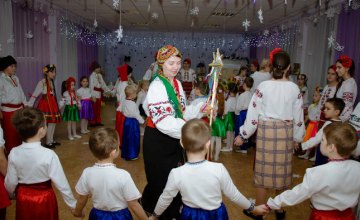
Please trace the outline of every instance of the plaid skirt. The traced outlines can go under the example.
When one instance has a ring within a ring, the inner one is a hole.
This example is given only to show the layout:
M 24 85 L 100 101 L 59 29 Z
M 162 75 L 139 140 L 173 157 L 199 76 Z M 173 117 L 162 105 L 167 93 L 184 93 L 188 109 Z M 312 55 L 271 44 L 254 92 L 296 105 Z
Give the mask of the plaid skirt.
M 256 187 L 267 188 L 282 190 L 287 188 L 291 185 L 292 179 L 292 164 L 293 142 L 293 121 L 286 121 L 274 120 L 266 121 L 260 120 L 258 125 L 255 162 L 254 183 Z

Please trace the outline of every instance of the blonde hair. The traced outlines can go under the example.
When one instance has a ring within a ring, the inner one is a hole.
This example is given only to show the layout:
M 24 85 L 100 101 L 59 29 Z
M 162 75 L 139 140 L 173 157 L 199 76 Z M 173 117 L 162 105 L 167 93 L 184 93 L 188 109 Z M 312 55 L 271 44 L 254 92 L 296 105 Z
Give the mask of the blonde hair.
M 205 148 L 206 143 L 211 139 L 211 129 L 208 123 L 200 119 L 193 119 L 188 121 L 187 121 L 181 130 L 181 142 L 183 146 L 186 151 L 195 153 L 198 152 L 203 151 Z
M 137 94 L 137 90 L 136 86 L 132 85 L 128 85 L 125 89 L 125 92 L 126 98 L 129 98 L 130 96 L 135 94 L 135 95 Z
M 97 159 L 102 160 L 108 158 L 109 158 L 110 154 L 113 150 L 118 149 L 119 139 L 118 135 L 115 129 L 111 128 L 100 128 L 93 132 L 91 134 L 89 140 L 89 147 L 92 153 Z
M 269 68 L 270 64 L 269 59 L 263 59 L 260 65 L 260 70 L 264 70 L 268 65 Z

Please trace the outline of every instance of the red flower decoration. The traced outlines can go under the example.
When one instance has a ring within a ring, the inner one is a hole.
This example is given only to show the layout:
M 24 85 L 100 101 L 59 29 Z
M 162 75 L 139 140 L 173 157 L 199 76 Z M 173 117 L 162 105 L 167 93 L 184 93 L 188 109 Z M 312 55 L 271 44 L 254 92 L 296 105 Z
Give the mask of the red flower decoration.
M 256 104 L 257 103 L 253 102 L 253 107 L 256 108 Z
M 271 65 L 273 62 L 273 57 L 276 53 L 284 51 L 280 48 L 275 48 L 275 49 L 271 51 L 269 57 Z
M 342 66 L 346 68 L 350 68 L 352 65 L 352 61 L 348 56 L 344 55 L 340 56 L 339 60 L 341 60 L 341 62 Z
M 171 111 L 171 107 L 167 107 L 166 110 L 166 111 L 170 113 Z
M 162 112 L 161 109 L 158 109 L 157 112 L 159 114 L 163 113 Z
M 252 120 L 252 124 L 255 125 L 257 124 L 257 121 L 256 120 Z

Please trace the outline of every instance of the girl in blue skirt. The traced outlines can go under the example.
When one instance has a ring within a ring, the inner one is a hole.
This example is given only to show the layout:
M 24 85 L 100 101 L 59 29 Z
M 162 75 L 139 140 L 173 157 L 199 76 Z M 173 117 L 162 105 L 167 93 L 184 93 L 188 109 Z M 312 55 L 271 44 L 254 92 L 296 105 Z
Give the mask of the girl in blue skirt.
M 182 166 L 171 170 L 166 186 L 157 203 L 153 214 L 150 219 L 157 219 L 169 205 L 175 196 L 180 192 L 183 204 L 180 220 L 225 220 L 229 219 L 226 208 L 222 201 L 222 192 L 232 201 L 242 208 L 251 212 L 255 215 L 263 215 L 267 213 L 267 209 L 256 206 L 238 191 L 224 165 L 220 163 L 216 163 L 204 160 L 210 146 L 211 132 L 210 126 L 204 121 L 200 119 L 192 119 L 183 126 L 181 132 L 181 138 L 180 142 L 186 152 L 188 162 Z

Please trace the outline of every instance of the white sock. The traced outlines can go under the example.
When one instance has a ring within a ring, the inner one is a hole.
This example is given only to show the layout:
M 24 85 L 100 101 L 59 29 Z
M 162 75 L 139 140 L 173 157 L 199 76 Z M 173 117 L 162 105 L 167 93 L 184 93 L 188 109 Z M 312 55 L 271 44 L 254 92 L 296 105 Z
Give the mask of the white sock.
M 71 124 L 72 126 L 72 122 L 70 121 L 68 121 L 67 124 L 68 137 L 72 137 L 71 127 L 72 127 Z
M 71 122 L 71 125 L 73 136 L 76 136 L 77 135 L 76 130 L 76 122 Z
M 227 140 L 226 144 L 226 148 L 232 150 L 233 146 L 234 138 L 235 134 L 233 133 L 235 132 L 227 131 L 227 137 L 226 141 Z
M 218 161 L 219 157 L 219 154 L 221 150 L 221 144 L 222 146 L 221 141 L 221 137 L 216 137 L 215 140 L 216 144 L 215 145 L 215 155 L 214 160 L 217 161 Z

